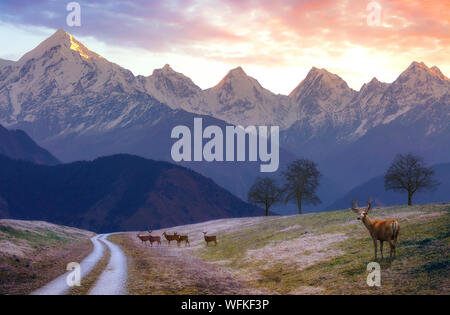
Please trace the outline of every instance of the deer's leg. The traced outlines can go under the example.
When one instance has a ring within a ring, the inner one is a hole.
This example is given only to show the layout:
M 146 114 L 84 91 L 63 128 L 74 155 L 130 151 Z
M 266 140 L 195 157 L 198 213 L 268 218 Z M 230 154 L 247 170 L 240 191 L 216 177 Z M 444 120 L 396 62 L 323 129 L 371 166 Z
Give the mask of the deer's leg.
M 393 243 L 394 247 L 394 258 L 396 258 L 396 246 L 398 239 L 398 231 L 396 235 Z
M 373 240 L 374 244 L 374 258 L 376 262 L 377 259 L 377 240 L 375 239 Z
M 382 240 L 380 240 L 380 247 L 381 255 L 381 259 L 384 259 L 383 252 L 383 244 L 384 244 Z
M 395 254 L 396 248 L 395 243 L 391 240 L 389 240 L 390 247 L 391 249 L 390 253 L 390 257 L 391 261 L 394 253 L 394 259 L 396 255 Z

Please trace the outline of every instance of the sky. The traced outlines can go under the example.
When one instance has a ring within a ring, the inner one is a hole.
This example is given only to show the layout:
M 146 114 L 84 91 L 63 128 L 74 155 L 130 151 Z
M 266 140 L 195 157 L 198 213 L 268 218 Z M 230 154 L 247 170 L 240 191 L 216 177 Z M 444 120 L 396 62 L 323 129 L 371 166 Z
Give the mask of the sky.
M 255 77 L 264 87 L 276 93 L 289 94 L 305 77 L 312 67 L 323 68 L 340 76 L 355 90 L 359 90 L 363 84 L 375 77 L 384 82 L 391 82 L 414 61 L 423 61 L 429 66 L 437 65 L 446 76 L 450 75 L 450 0 L 381 0 L 377 1 L 351 0 L 185 0 L 76 1 L 80 7 L 80 26 L 67 24 L 67 16 L 75 11 L 66 9 L 70 1 L 52 0 L 1 0 L 0 5 L 0 37 L 3 43 L 0 58 L 16 60 L 60 28 L 71 34 L 93 51 L 131 71 L 135 74 L 150 75 L 154 69 L 170 64 L 173 69 L 186 75 L 202 88 L 213 87 L 232 68 L 242 66 L 248 75 Z

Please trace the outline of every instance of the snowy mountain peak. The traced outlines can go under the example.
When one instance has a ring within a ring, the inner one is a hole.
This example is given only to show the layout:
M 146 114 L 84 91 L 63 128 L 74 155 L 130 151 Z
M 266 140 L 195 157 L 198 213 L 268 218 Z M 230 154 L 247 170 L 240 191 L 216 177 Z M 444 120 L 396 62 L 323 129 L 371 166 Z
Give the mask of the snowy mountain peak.
M 302 97 L 313 94 L 317 95 L 321 94 L 324 96 L 328 97 L 332 94 L 343 96 L 347 99 L 353 97 L 356 92 L 350 88 L 344 80 L 337 75 L 329 72 L 325 69 L 320 69 L 313 67 L 309 72 L 304 80 L 290 93 L 289 97 L 297 101 L 299 101 Z
M 215 86 L 204 91 L 206 104 L 213 115 L 214 116 L 225 120 L 234 124 L 249 125 L 267 123 L 284 125 L 287 118 L 287 110 L 289 101 L 286 96 L 278 96 L 266 89 L 254 78 L 246 74 L 242 67 L 238 67 L 229 71 L 223 79 Z
M 230 83 L 231 82 L 236 82 L 237 84 L 241 84 L 245 82 L 246 85 L 255 85 L 253 84 L 259 85 L 259 84 L 256 79 L 252 78 L 246 74 L 242 67 L 238 67 L 229 71 L 216 87 L 220 87 Z
M 386 83 L 380 82 L 375 76 L 370 82 L 363 84 L 363 85 L 360 90 L 361 95 L 362 94 L 365 94 L 369 92 L 377 91 L 384 88 L 388 86 L 388 84 Z
M 246 72 L 245 72 L 241 66 L 240 66 L 238 67 L 237 67 L 229 71 L 228 75 L 237 76 L 247 76 Z
M 431 71 L 442 80 L 449 80 L 449 78 L 445 76 L 437 66 L 432 66 L 434 67 L 430 68 Z
M 162 70 L 162 72 L 169 73 L 173 73 L 175 72 L 172 67 L 168 64 L 165 64 L 163 68 L 159 70 Z
M 413 94 L 421 93 L 427 95 L 432 95 L 435 97 L 439 97 L 444 94 L 450 92 L 450 82 L 436 66 L 430 68 L 423 62 L 414 62 L 392 83 L 391 88 L 393 89 L 398 93 L 402 90 L 402 93 Z
M 43 117 L 54 120 L 55 124 L 53 127 L 62 132 L 66 129 L 71 130 L 88 126 L 85 121 L 79 125 L 67 123 L 74 114 L 76 107 L 78 116 L 85 115 L 91 117 L 95 110 L 100 110 L 100 106 L 95 104 L 101 103 L 100 99 L 112 98 L 121 93 L 135 94 L 141 89 L 132 73 L 110 62 L 91 51 L 71 35 L 60 29 L 12 65 L 11 69 L 2 74 L 3 81 L 0 85 L 0 110 L 2 120 L 6 125 L 22 121 L 31 122 L 36 121 Z M 130 110 L 121 103 L 111 101 L 103 112 L 109 111 L 107 117 L 115 117 L 121 114 L 121 111 Z M 119 119 L 114 120 L 109 126 L 100 126 L 101 117 L 95 117 L 91 122 L 91 127 L 98 122 L 97 128 L 111 128 L 120 122 Z M 89 96 L 93 98 L 98 96 L 94 104 L 82 98 Z
M 161 102 L 166 104 L 170 107 L 176 109 L 181 108 L 189 111 L 198 110 L 198 104 L 202 90 L 189 78 L 171 68 L 167 63 L 163 68 L 154 70 L 151 76 L 140 78 L 146 91 Z
M 85 46 L 80 42 L 78 41 L 70 34 L 59 28 L 55 33 L 45 40 L 34 49 L 29 52 L 22 57 L 19 61 L 19 64 L 31 59 L 37 59 L 41 57 L 46 53 L 52 49 L 56 47 L 61 47 L 62 54 L 67 54 L 68 50 L 77 52 L 81 57 L 85 59 L 94 58 L 102 58 L 101 56 L 91 51 Z
M 324 83 L 332 86 L 333 85 L 337 87 L 347 88 L 350 89 L 345 81 L 337 75 L 330 72 L 325 69 L 320 69 L 313 67 L 310 71 L 310 72 L 306 78 L 306 79 L 313 80 L 319 80 Z
M 428 69 L 428 68 L 424 62 L 421 62 L 413 61 L 408 68 L 408 69 L 412 68 L 411 69 L 415 68 Z
M 182 74 L 175 71 L 173 69 L 169 64 L 167 64 L 162 67 L 163 68 L 158 69 L 154 69 L 152 75 L 182 75 Z
M 192 80 L 181 73 L 175 71 L 170 65 L 166 64 L 163 68 L 154 70 L 151 76 L 147 77 L 147 83 L 153 84 L 156 88 L 160 90 L 162 88 L 168 89 L 172 89 L 172 92 L 176 94 L 180 92 L 188 90 L 201 90 L 198 86 L 194 84 Z
M 81 57 L 86 58 L 84 59 L 95 58 L 102 58 L 101 56 L 91 51 L 81 43 L 74 38 L 73 36 L 67 33 L 65 34 L 69 35 L 70 43 L 70 49 L 79 53 Z
M 375 85 L 375 84 L 377 85 L 381 83 L 375 76 L 368 84 L 371 85 Z
M 268 93 L 272 93 L 262 87 L 257 80 L 251 77 L 246 74 L 242 67 L 238 67 L 229 71 L 226 75 L 215 87 L 211 88 L 213 90 L 222 91 L 229 96 L 232 94 L 238 97 L 244 97 L 253 94 L 254 89 L 260 91 L 264 91 Z
M 420 79 L 421 77 L 426 76 L 433 76 L 441 80 L 448 80 L 448 78 L 442 73 L 438 67 L 434 66 L 430 68 L 424 63 L 422 62 L 417 62 L 415 61 L 411 63 L 411 65 L 399 76 L 402 77 L 408 77 L 413 76 Z

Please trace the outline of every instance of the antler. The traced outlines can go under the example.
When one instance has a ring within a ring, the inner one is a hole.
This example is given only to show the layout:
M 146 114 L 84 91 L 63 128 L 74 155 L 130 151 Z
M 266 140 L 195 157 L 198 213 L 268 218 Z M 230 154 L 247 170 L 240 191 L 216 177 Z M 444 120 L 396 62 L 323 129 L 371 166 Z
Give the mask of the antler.
M 354 211 L 356 213 L 360 213 L 360 209 L 357 204 L 357 199 L 354 201 L 352 198 L 352 209 L 351 207 L 352 211 Z
M 367 210 L 367 212 L 371 210 L 372 209 L 372 205 L 373 201 L 371 196 L 368 202 L 367 200 L 368 205 Z

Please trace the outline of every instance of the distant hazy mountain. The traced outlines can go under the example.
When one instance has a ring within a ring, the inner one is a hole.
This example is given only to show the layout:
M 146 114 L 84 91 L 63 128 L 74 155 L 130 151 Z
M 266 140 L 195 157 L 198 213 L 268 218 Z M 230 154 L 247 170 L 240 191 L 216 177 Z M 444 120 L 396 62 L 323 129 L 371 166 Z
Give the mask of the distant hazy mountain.
M 114 129 L 100 133 L 90 134 L 92 133 L 74 134 L 53 138 L 43 141 L 43 145 L 65 161 L 73 161 L 85 159 L 93 159 L 100 156 L 110 155 L 119 153 L 126 153 L 159 160 L 171 161 L 171 147 L 178 140 L 170 138 L 172 128 L 179 125 L 184 125 L 193 130 L 194 115 L 183 110 L 172 110 L 165 105 L 154 106 L 147 120 L 128 127 Z M 212 163 L 204 161 L 202 162 L 182 162 L 176 164 L 188 167 L 212 179 L 217 183 L 240 198 L 246 201 L 248 189 L 257 176 L 267 175 L 260 173 L 261 162 L 218 162 Z M 203 119 L 203 128 L 213 125 L 221 128 L 225 135 L 226 122 L 207 116 L 195 115 Z M 280 161 L 279 174 L 285 169 L 285 165 L 296 158 L 291 153 L 280 148 Z M 331 202 L 344 192 L 339 190 L 336 194 L 335 190 L 323 190 L 323 198 Z
M 222 218 L 263 215 L 264 211 L 242 201 L 207 178 L 187 169 L 164 162 L 158 162 L 128 155 L 117 155 L 98 159 L 92 162 L 79 162 L 54 166 L 41 166 L 0 156 L 0 213 L 8 218 L 32 220 L 45 220 L 50 222 L 83 228 L 99 232 L 133 230 L 144 230 L 150 227 L 155 228 L 171 226 Z
M 352 198 L 359 198 L 361 205 L 372 196 L 373 197 L 375 206 L 386 206 L 407 204 L 407 193 L 402 193 L 391 191 L 386 191 L 384 188 L 384 176 L 378 176 L 356 187 L 328 207 L 327 210 L 345 209 L 350 207 Z M 440 184 L 435 190 L 427 192 L 417 192 L 413 197 L 413 204 L 422 204 L 442 202 L 450 202 L 450 163 L 434 165 L 435 174 L 435 178 Z
M 21 130 L 8 130 L 0 125 L 0 154 L 7 156 L 14 159 L 20 159 L 30 161 L 38 164 L 53 165 L 60 163 L 52 154 L 37 145 L 26 133 Z

